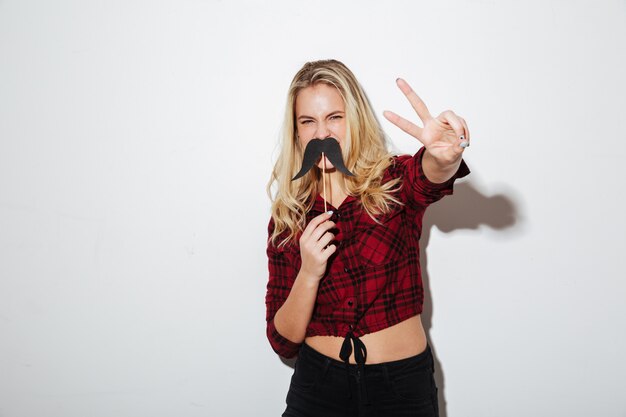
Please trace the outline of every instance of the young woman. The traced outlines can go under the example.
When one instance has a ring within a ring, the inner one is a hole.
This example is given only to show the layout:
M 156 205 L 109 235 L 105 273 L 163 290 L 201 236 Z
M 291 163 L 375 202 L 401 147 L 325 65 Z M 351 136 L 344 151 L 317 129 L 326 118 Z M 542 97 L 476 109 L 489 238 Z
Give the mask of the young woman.
M 306 63 L 295 76 L 289 90 L 283 129 L 282 150 L 273 171 L 268 190 L 275 186 L 268 239 L 269 277 L 266 296 L 268 339 L 275 352 L 286 358 L 298 356 L 286 400 L 287 406 L 283 416 L 438 416 L 437 391 L 433 376 L 433 360 L 420 318 L 424 296 L 420 270 L 418 243 L 426 206 L 453 192 L 453 181 L 470 173 L 461 157 L 471 138 L 465 120 L 449 110 L 433 118 L 424 103 L 404 80 L 398 79 L 397 83 L 423 122 L 422 128 L 391 112 L 384 112 L 385 117 L 425 145 L 413 156 L 393 156 L 387 150 L 384 134 L 361 87 L 349 69 L 336 59 Z M 323 139 L 336 138 L 347 171 L 323 154 L 309 172 L 292 181 L 300 169 L 313 139 Z

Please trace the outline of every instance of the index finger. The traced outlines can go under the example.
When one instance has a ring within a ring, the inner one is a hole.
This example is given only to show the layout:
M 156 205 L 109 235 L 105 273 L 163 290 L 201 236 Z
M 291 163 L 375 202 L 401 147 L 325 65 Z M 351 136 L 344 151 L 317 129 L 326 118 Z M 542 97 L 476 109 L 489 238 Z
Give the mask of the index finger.
M 317 226 L 326 221 L 330 219 L 332 215 L 332 211 L 328 211 L 317 216 L 313 218 L 305 228 L 302 234 L 302 238 L 308 238 L 317 227 Z
M 421 141 L 422 129 L 409 121 L 394 113 L 390 111 L 384 111 L 383 114 L 385 118 L 405 132 Z
M 433 119 L 427 107 L 420 97 L 416 94 L 405 80 L 398 78 L 396 81 L 398 86 L 405 95 L 420 118 L 424 122 L 429 119 Z

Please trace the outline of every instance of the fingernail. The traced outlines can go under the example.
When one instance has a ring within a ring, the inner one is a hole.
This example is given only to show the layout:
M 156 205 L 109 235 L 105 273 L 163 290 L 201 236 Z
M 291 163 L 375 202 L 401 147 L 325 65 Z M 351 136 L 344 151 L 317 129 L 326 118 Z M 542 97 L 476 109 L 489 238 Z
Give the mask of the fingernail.
M 327 213 L 327 214 L 332 215 L 333 213 L 333 211 L 332 210 L 328 210 Z
M 401 79 L 399 78 L 400 77 L 396 78 L 396 82 L 397 82 Z

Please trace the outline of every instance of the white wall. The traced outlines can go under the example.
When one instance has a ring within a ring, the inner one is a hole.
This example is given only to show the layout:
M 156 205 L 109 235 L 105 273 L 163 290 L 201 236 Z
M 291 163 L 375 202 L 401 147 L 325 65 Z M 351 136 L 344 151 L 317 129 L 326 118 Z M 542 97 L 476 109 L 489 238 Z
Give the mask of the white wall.
M 334 57 L 345 62 L 362 82 L 379 116 L 385 108 L 415 117 L 393 80 L 405 76 L 435 113 L 451 108 L 468 120 L 473 138 L 465 157 L 474 173 L 449 198 L 433 206 L 427 216 L 425 266 L 429 296 L 424 319 L 439 364 L 443 417 L 626 416 L 626 314 L 624 185 L 622 164 L 626 140 L 623 129 L 626 100 L 626 1 L 497 1 L 490 0 L 425 2 L 246 1 L 0 1 L 0 417 L 277 416 L 281 414 L 292 370 L 272 352 L 265 338 L 266 228 L 270 207 L 264 189 L 271 168 L 288 82 L 306 60 Z M 414 153 L 419 144 L 380 117 L 397 150 Z

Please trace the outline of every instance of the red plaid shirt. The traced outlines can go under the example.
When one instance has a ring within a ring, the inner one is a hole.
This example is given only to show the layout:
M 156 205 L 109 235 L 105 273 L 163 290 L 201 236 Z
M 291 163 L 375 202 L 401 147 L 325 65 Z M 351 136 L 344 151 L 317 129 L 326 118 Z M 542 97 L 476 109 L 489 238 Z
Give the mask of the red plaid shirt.
M 345 336 L 350 330 L 356 337 L 381 330 L 421 313 L 424 296 L 419 259 L 419 240 L 421 233 L 423 215 L 427 206 L 452 192 L 455 179 L 466 176 L 470 172 L 464 160 L 454 176 L 445 183 L 435 184 L 429 181 L 422 170 L 421 159 L 425 148 L 421 148 L 414 157 L 406 155 L 394 157 L 394 162 L 384 174 L 383 182 L 400 177 L 403 182 L 397 197 L 404 205 L 394 205 L 390 212 L 378 218 L 381 224 L 377 224 L 361 207 L 358 199 L 348 196 L 338 209 L 329 205 L 334 212 L 332 220 L 336 222 L 339 232 L 336 236 L 338 250 L 329 260 L 326 274 L 319 283 L 317 297 L 312 316 L 306 330 L 306 336 L 322 335 Z M 292 342 L 277 332 L 273 318 L 288 296 L 301 265 L 299 245 L 297 237 L 293 242 L 280 249 L 268 243 L 269 277 L 266 296 L 267 337 L 274 351 L 285 358 L 291 358 L 297 354 L 301 344 Z M 306 215 L 307 222 L 325 211 L 322 197 L 318 195 L 311 210 Z M 270 220 L 268 230 L 270 237 L 275 223 Z

